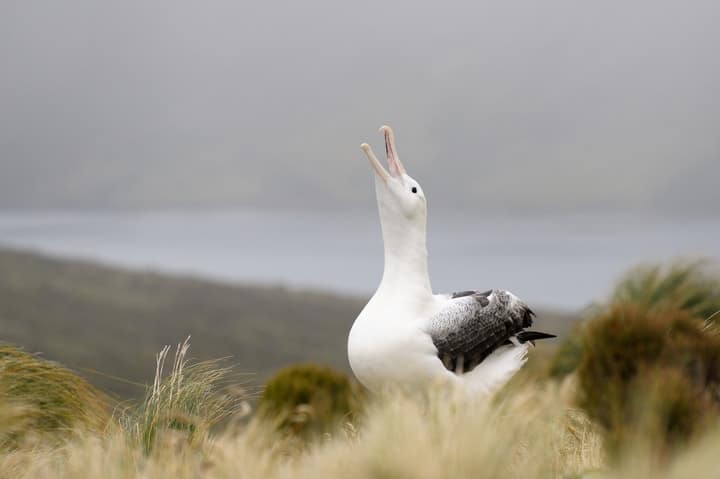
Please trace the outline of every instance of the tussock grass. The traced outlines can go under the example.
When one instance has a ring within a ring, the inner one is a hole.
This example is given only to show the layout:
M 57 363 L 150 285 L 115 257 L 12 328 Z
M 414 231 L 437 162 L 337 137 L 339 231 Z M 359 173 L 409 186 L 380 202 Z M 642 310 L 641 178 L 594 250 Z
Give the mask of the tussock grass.
M 579 404 L 605 429 L 608 448 L 613 452 L 622 452 L 631 443 L 637 443 L 643 438 L 652 438 L 659 453 L 678 444 L 684 444 L 710 423 L 717 420 L 720 403 L 720 335 L 704 327 L 703 323 L 685 311 L 673 310 L 646 310 L 638 305 L 614 305 L 605 313 L 587 324 L 584 339 L 584 354 L 578 370 Z
M 706 261 L 699 260 L 695 261 L 679 261 L 666 265 L 643 265 L 630 270 L 615 287 L 610 299 L 610 304 L 633 304 L 651 311 L 672 309 L 683 311 L 694 317 L 709 321 L 720 321 L 720 272 L 716 264 Z
M 711 329 L 720 330 L 720 266 L 712 262 L 704 260 L 688 261 L 679 260 L 668 264 L 651 264 L 641 265 L 631 269 L 621 278 L 606 301 L 588 307 L 585 315 L 589 321 L 579 324 L 571 331 L 560 345 L 550 365 L 549 374 L 554 377 L 561 378 L 575 371 L 582 361 L 584 347 L 583 342 L 587 335 L 586 326 L 595 318 L 601 317 L 614 307 L 626 305 L 637 307 L 651 314 L 668 311 L 676 311 L 696 319 Z
M 24 478 L 45 477 L 77 478 L 104 477 L 116 478 L 255 477 L 279 478 L 306 477 L 512 477 L 561 477 L 601 466 L 601 446 L 593 425 L 578 411 L 567 406 L 568 393 L 555 386 L 518 385 L 516 394 L 473 401 L 455 392 L 427 390 L 424 394 L 392 393 L 369 401 L 366 410 L 358 417 L 348 416 L 304 447 L 297 447 L 298 438 L 280 435 L 268 420 L 255 420 L 243 425 L 232 421 L 248 412 L 244 397 L 226 388 L 231 370 L 217 362 L 193 363 L 187 359 L 189 344 L 187 340 L 177 346 L 170 366 L 170 348 L 166 347 L 157 355 L 155 379 L 142 403 L 122 409 L 103 427 L 68 426 L 66 440 L 17 443 L 13 448 L 0 448 L 0 477 Z M 0 404 L 0 438 L 40 427 L 34 422 L 28 422 L 27 413 L 35 411 L 33 398 L 25 396 L 10 404 Z M 309 375 L 340 395 L 336 406 L 349 406 L 351 384 L 335 372 L 305 367 L 299 377 L 306 381 Z M 293 381 L 280 383 L 279 392 L 291 392 L 293 402 L 303 401 L 306 383 L 298 389 Z M 44 414 L 59 413 L 54 403 L 43 403 Z
M 717 426 L 720 407 L 720 274 L 712 263 L 698 262 L 676 262 L 666 266 L 641 266 L 630 271 L 618 284 L 606 303 L 589 308 L 589 319 L 578 326 L 559 348 L 551 364 L 550 375 L 559 378 L 575 372 L 579 387 L 577 402 L 601 428 L 609 456 L 615 461 L 622 461 L 629 451 L 640 448 L 644 451 L 639 456 L 651 456 L 655 461 L 664 462 L 675 453 Z
M 166 361 L 170 352 L 170 346 L 166 346 L 157 354 L 155 377 L 152 387 L 148 388 L 145 399 L 138 405 L 126 407 L 120 410 L 117 415 L 120 424 L 133 443 L 140 445 L 145 452 L 149 452 L 157 440 L 159 431 L 173 431 L 195 445 L 201 445 L 207 438 L 212 428 L 231 418 L 236 418 L 248 411 L 249 406 L 246 400 L 246 393 L 241 387 L 232 385 L 232 369 L 218 360 L 191 363 L 187 357 L 190 345 L 188 337 L 184 342 L 177 345 L 169 372 L 167 372 Z
M 306 440 L 323 433 L 330 431 L 343 421 L 352 421 L 361 411 L 366 395 L 360 385 L 343 373 L 328 367 L 315 364 L 299 364 L 283 368 L 267 382 L 258 405 L 258 418 L 282 434 L 300 436 Z
M 469 399 L 449 391 L 429 391 L 423 396 L 398 393 L 383 397 L 371 404 L 357 435 L 349 440 L 334 441 L 315 451 L 302 462 L 299 469 L 306 476 L 363 478 L 368 477 L 402 477 L 425 478 L 451 477 L 561 477 L 600 467 L 602 459 L 600 443 L 592 425 L 580 412 L 566 406 L 561 391 L 551 386 L 547 388 L 527 386 L 518 388 L 515 394 L 494 402 L 491 398 Z
M 198 478 L 396 478 L 493 477 L 512 478 L 651 478 L 712 477 L 718 470 L 716 456 L 720 441 L 720 428 L 707 428 L 692 441 L 658 461 L 658 444 L 646 437 L 629 444 L 620 461 L 609 462 L 605 455 L 601 430 L 580 410 L 573 406 L 577 386 L 573 380 L 540 382 L 530 379 L 495 397 L 470 399 L 454 391 L 432 389 L 410 393 L 397 391 L 369 399 L 360 416 L 344 423 L 302 448 L 295 447 L 264 420 L 242 424 L 228 420 L 244 413 L 242 399 L 229 395 L 224 385 L 230 370 L 217 364 L 205 363 L 198 369 L 187 360 L 188 342 L 178 345 L 171 366 L 166 366 L 171 351 L 166 347 L 157 357 L 156 378 L 144 402 L 116 417 L 118 427 L 74 429 L 65 441 L 38 441 L 0 449 L 0 478 Z M 0 404 L 0 436 L 29 427 L 24 415 L 29 411 L 22 403 Z
M 601 467 L 602 461 L 601 445 L 592 425 L 581 413 L 563 405 L 565 394 L 557 387 L 538 388 L 529 386 L 500 401 L 467 399 L 451 392 L 430 391 L 423 395 L 391 394 L 372 402 L 358 426 L 347 424 L 326 435 L 324 439 L 303 450 L 285 448 L 271 430 L 256 422 L 241 429 L 231 428 L 215 435 L 207 435 L 197 439 L 203 444 L 169 440 L 175 434 L 169 429 L 156 429 L 157 438 L 149 455 L 138 442 L 128 439 L 128 431 L 118 428 L 103 435 L 87 434 L 59 448 L 45 450 L 23 449 L 0 456 L 0 471 L 12 471 L 12 477 L 65 477 L 69 478 L 110 477 L 184 478 L 197 477 L 219 478 L 238 477 L 288 478 L 346 477 L 350 478 L 383 477 L 431 478 L 446 477 L 562 477 Z
M 7 344 L 0 344 L 0 424 L 4 424 L 0 432 L 0 448 L 10 448 L 19 446 L 24 441 L 44 440 L 64 440 L 71 434 L 81 434 L 85 431 L 103 431 L 110 416 L 108 398 L 76 374 L 60 365 L 25 352 Z

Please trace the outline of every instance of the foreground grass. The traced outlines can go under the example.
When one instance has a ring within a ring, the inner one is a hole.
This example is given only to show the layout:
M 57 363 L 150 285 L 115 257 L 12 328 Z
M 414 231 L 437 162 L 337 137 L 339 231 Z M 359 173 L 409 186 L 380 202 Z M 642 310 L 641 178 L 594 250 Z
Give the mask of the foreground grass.
M 301 440 L 279 433 L 272 422 L 259 415 L 246 421 L 248 403 L 226 386 L 230 369 L 207 363 L 193 364 L 186 359 L 187 343 L 179 344 L 174 357 L 165 349 L 158 355 L 156 379 L 143 402 L 116 412 L 103 428 L 69 428 L 64 440 L 38 440 L 0 449 L 0 478 L 245 478 L 460 478 L 464 477 L 511 478 L 656 478 L 717 477 L 720 473 L 715 453 L 720 447 L 720 428 L 710 428 L 706 433 L 679 446 L 672 455 L 659 455 L 652 439 L 631 444 L 618 460 L 607 460 L 600 431 L 572 402 L 577 393 L 572 378 L 563 382 L 530 380 L 514 384 L 493 398 L 468 398 L 454 391 L 430 390 L 409 394 L 398 391 L 370 399 L 360 415 L 323 434 Z M 0 435 L 30 427 L 24 420 L 27 410 L 21 402 L 0 403 Z M 165 366 L 165 358 L 174 358 L 172 364 Z
M 369 400 L 361 413 L 324 427 L 309 435 L 291 435 L 263 413 L 247 421 L 248 397 L 231 387 L 231 369 L 218 363 L 192 363 L 187 357 L 189 342 L 179 343 L 173 355 L 167 346 L 157 355 L 156 376 L 143 401 L 116 407 L 114 414 L 95 419 L 91 429 L 86 418 L 95 397 L 92 387 L 60 365 L 6 347 L 3 382 L 13 394 L 0 395 L 0 438 L 27 438 L 0 445 L 0 478 L 58 477 L 62 478 L 119 477 L 125 478 L 254 477 L 280 478 L 295 477 L 497 477 L 566 477 L 602 466 L 602 455 L 599 436 L 585 416 L 567 405 L 569 393 L 556 385 L 514 384 L 513 392 L 495 398 L 469 399 L 454 391 L 430 390 L 408 394 L 397 391 Z M 9 375 L 16 356 L 31 366 L 29 375 Z M 38 381 L 34 371 L 45 372 Z M 316 370 L 315 375 L 328 374 L 323 370 Z M 350 388 L 343 395 L 356 394 Z
M 421 397 L 395 393 L 374 401 L 363 418 L 353 425 L 348 424 L 302 449 L 280 438 L 262 423 L 254 422 L 242 427 L 229 427 L 217 435 L 189 441 L 189 431 L 166 429 L 158 432 L 157 442 L 149 453 L 125 430 L 116 428 L 103 434 L 85 434 L 59 447 L 35 447 L 7 452 L 0 458 L 0 469 L 4 477 L 147 477 L 160 478 L 221 477 L 255 477 L 278 478 L 301 477 L 408 477 L 419 478 L 464 477 L 571 477 L 580 472 L 600 468 L 602 463 L 601 446 L 591 424 L 578 411 L 562 406 L 563 393 L 559 388 L 529 386 L 501 401 L 469 400 L 447 393 L 429 392 Z
M 213 478 L 444 478 L 481 477 L 494 478 L 573 478 L 584 477 L 661 478 L 716 477 L 720 470 L 716 458 L 720 440 L 720 430 L 708 435 L 669 460 L 657 463 L 641 444 L 619 464 L 611 467 L 604 464 L 600 435 L 583 415 L 564 404 L 568 393 L 560 387 L 527 385 L 502 401 L 469 401 L 458 396 L 434 392 L 422 397 L 394 394 L 373 402 L 363 420 L 352 426 L 348 425 L 304 448 L 290 447 L 261 424 L 254 421 L 242 428 L 231 427 L 214 436 L 206 436 L 200 441 L 189 441 L 185 431 L 167 429 L 160 432 L 156 446 L 148 453 L 119 427 L 101 434 L 85 433 L 61 446 L 20 449 L 6 452 L 0 456 L 0 478 L 169 478 L 178 479 L 202 477 Z

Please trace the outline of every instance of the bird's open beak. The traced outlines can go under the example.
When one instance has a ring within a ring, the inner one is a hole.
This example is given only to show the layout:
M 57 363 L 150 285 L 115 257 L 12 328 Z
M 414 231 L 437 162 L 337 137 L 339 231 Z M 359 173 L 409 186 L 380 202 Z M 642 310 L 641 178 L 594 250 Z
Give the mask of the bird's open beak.
M 376 174 L 383 182 L 387 182 L 388 178 L 390 178 L 390 174 L 386 171 L 382 165 L 376 157 L 371 148 L 367 143 L 363 143 L 361 146 Z
M 382 126 L 379 131 L 384 134 L 387 159 L 389 172 L 384 168 L 375 155 L 370 147 L 367 143 L 363 143 L 361 147 L 378 177 L 385 182 L 391 177 L 399 177 L 404 174 L 406 174 L 406 170 L 400 161 L 397 155 L 393 131 L 389 126 Z
M 392 129 L 388 126 L 385 125 L 380 128 L 380 132 L 384 133 L 387 159 L 390 173 L 393 176 L 400 176 L 407 173 L 399 159 L 395 145 L 394 135 Z

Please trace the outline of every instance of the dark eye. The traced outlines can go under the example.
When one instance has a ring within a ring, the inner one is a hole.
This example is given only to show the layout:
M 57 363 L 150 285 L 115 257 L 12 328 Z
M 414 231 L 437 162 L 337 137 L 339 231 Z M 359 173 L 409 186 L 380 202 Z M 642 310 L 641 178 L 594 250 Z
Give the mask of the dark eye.
M 412 187 L 411 190 L 412 193 L 417 193 L 417 187 Z

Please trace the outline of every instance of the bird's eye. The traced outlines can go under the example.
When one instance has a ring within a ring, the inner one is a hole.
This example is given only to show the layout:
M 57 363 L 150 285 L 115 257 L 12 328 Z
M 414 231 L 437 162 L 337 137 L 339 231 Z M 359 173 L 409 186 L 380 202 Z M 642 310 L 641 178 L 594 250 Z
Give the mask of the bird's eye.
M 417 187 L 412 187 L 411 190 L 412 193 L 417 193 Z

